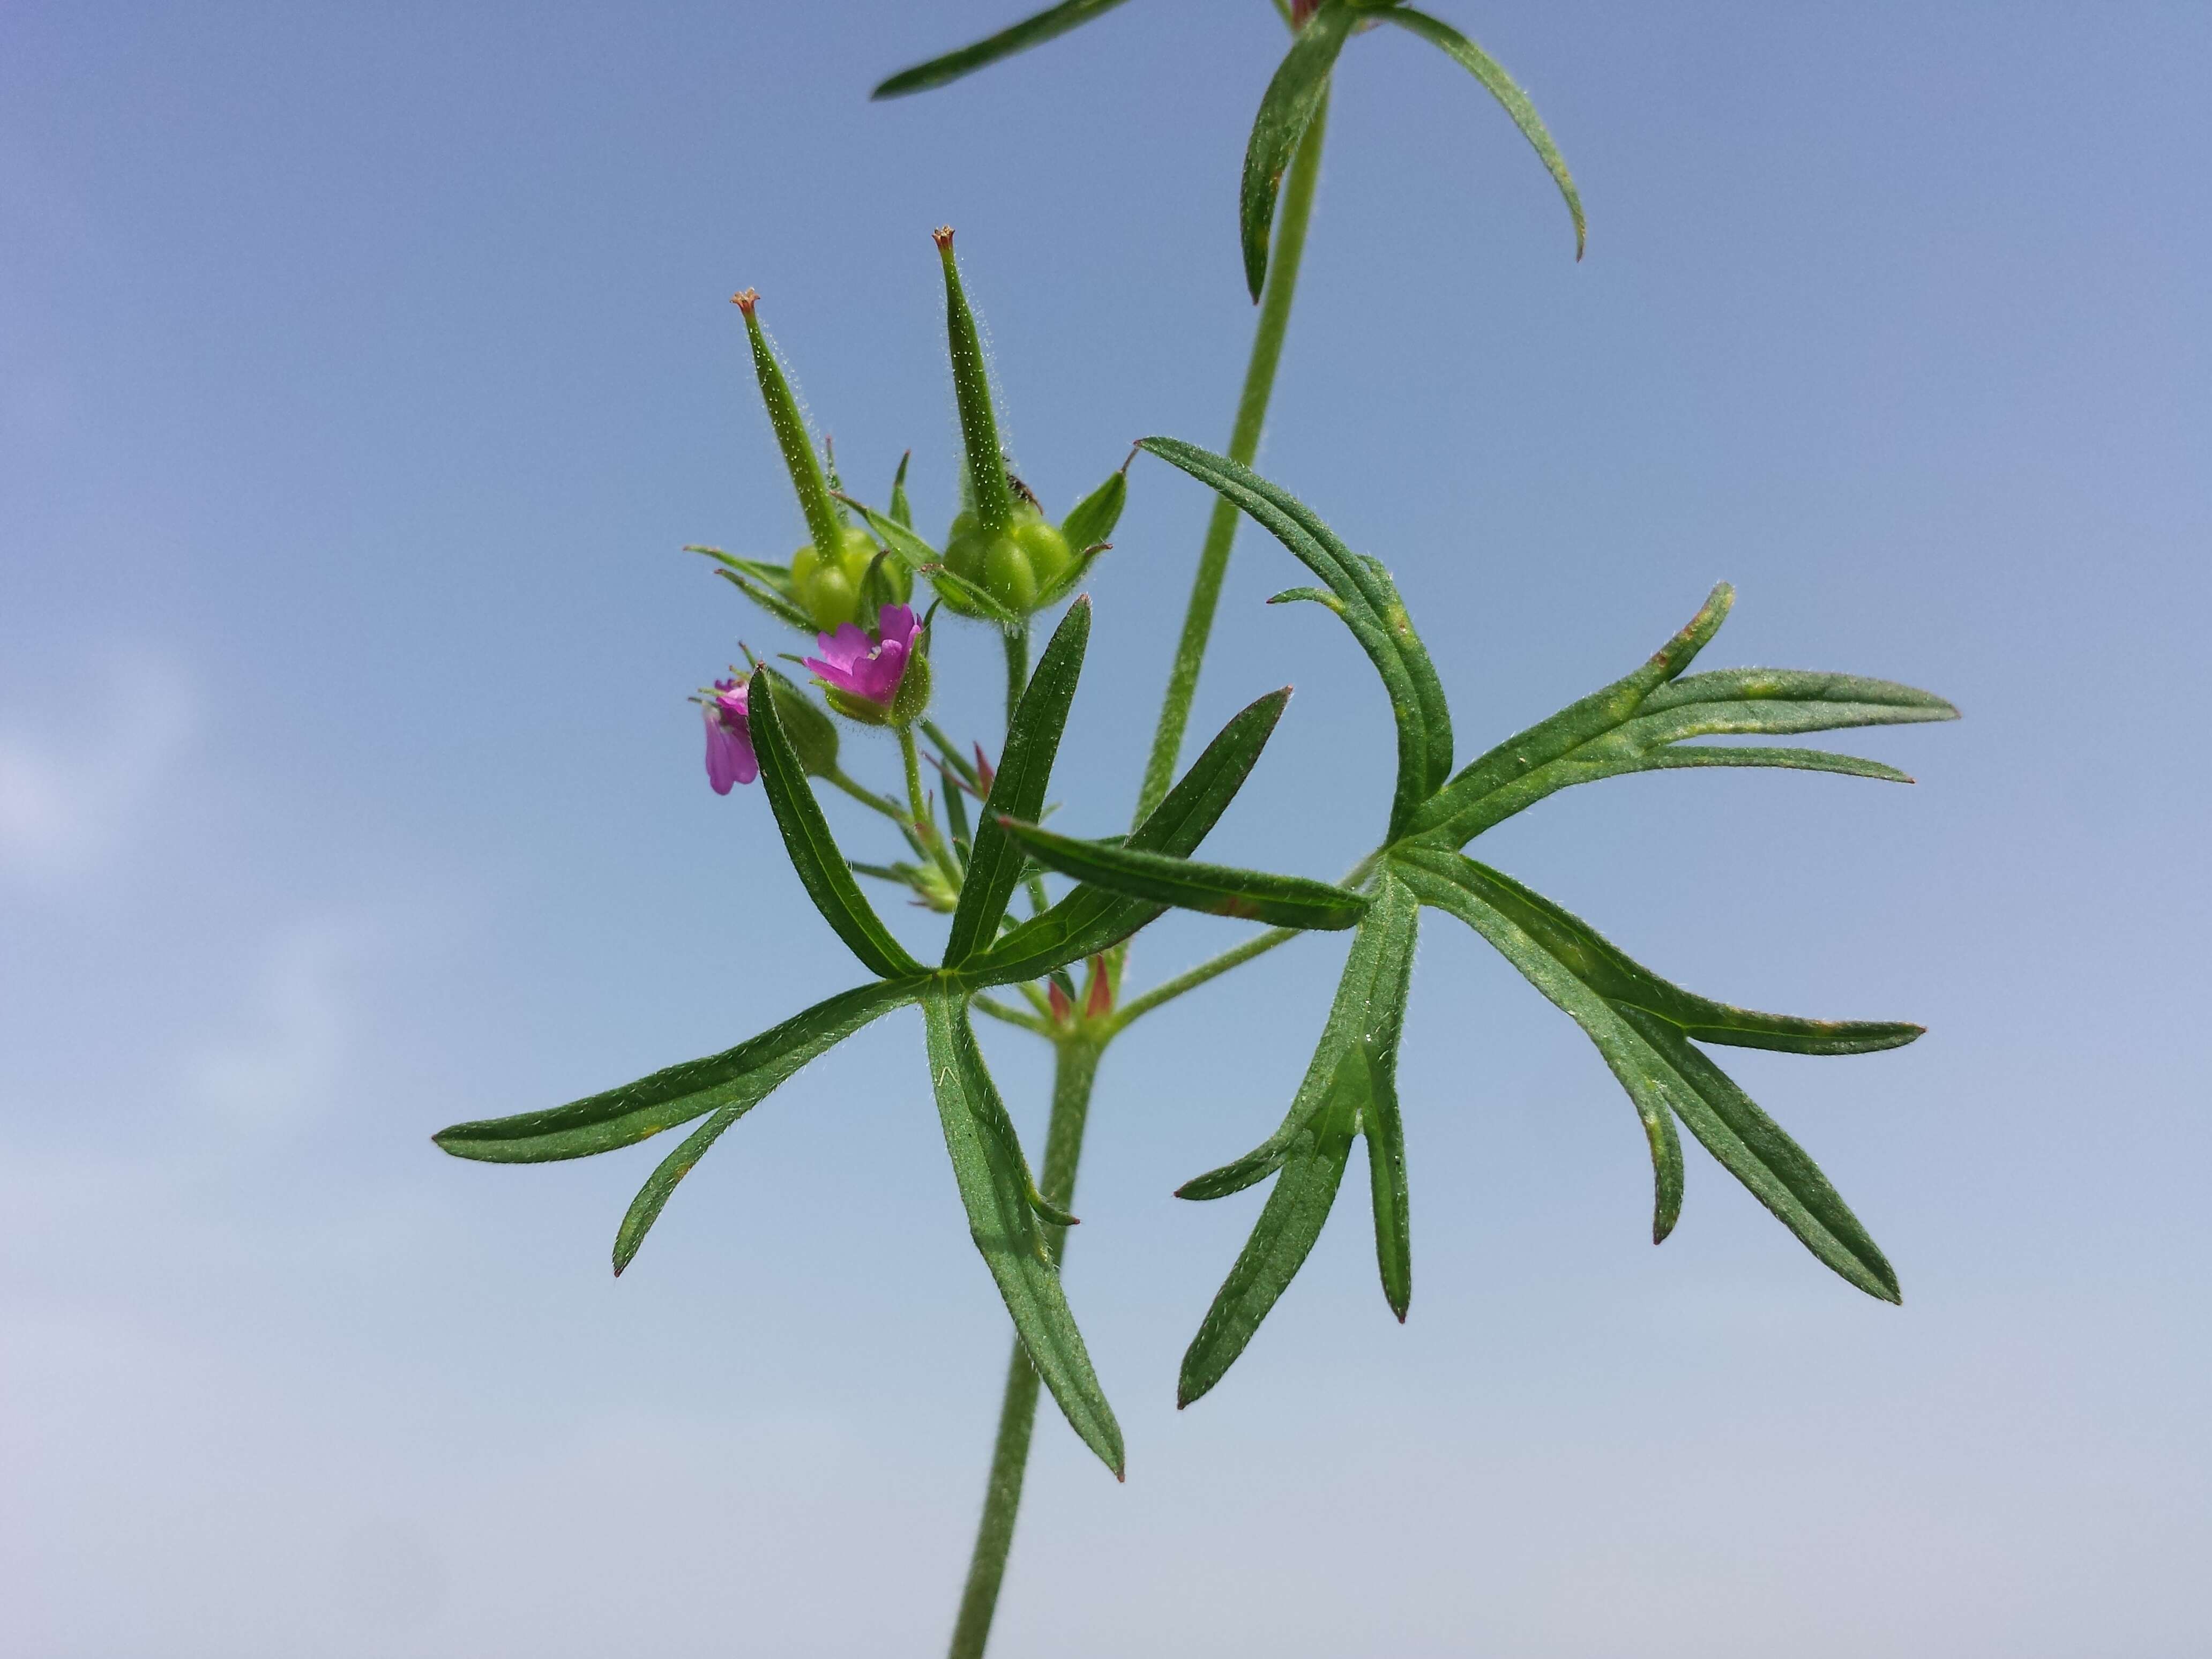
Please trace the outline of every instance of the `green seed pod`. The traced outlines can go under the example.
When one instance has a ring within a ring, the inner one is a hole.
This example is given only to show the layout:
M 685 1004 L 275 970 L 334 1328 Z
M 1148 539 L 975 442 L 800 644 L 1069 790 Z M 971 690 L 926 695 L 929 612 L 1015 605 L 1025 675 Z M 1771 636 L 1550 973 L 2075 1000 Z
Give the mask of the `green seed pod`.
M 791 562 L 790 574 L 793 591 L 800 599 L 803 604 L 813 578 L 821 568 L 821 560 L 810 542 L 796 550 Z
M 902 562 L 883 556 L 866 532 L 855 526 L 841 531 L 836 560 L 824 560 L 813 544 L 800 547 L 793 555 L 791 568 L 793 589 L 821 631 L 832 631 L 842 623 L 861 621 L 863 590 L 869 585 L 872 568 L 875 570 L 876 604 L 904 603 L 911 596 L 912 575 Z
M 1066 571 L 1073 556 L 1067 540 L 1061 532 L 1040 517 L 1018 522 L 1012 533 L 1026 556 L 1037 592 L 1049 592 Z
M 955 517 L 947 538 L 943 561 L 952 574 L 971 583 L 981 585 L 983 580 L 984 553 L 993 538 L 981 528 L 972 513 L 963 512 Z
M 984 551 L 982 585 L 990 596 L 1019 614 L 1034 610 L 1039 588 L 1037 578 L 1021 541 L 1010 533 L 993 538 Z
M 818 570 L 806 590 L 807 608 L 818 630 L 833 633 L 841 624 L 855 622 L 858 615 L 858 587 L 841 567 Z

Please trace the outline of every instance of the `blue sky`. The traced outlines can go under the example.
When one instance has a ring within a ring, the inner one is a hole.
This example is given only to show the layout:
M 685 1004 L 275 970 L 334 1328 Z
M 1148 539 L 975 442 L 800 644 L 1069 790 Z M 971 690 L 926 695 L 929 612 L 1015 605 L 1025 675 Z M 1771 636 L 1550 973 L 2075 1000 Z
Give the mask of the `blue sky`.
M 950 1627 L 1006 1355 L 1006 1317 L 964 1233 L 908 1016 L 884 1022 L 788 1085 L 696 1170 L 619 1285 L 606 1247 L 656 1149 L 522 1171 L 447 1161 L 426 1139 L 447 1121 L 545 1105 L 732 1042 L 855 977 L 784 866 L 762 799 L 707 791 L 688 691 L 773 629 L 678 549 L 692 540 L 780 556 L 800 538 L 726 296 L 749 284 L 856 486 L 878 495 L 908 445 L 926 523 L 950 515 L 955 454 L 930 226 L 957 224 L 1025 477 L 1064 507 L 1150 431 L 1221 442 L 1249 325 L 1233 241 L 1237 159 L 1280 36 L 1259 0 L 1139 3 L 992 76 L 890 107 L 863 101 L 877 76 L 1006 20 L 1000 0 L 799 7 L 16 5 L 0 32 L 0 1648 L 46 1656 L 927 1653 Z M 1820 1158 L 1899 1267 L 1901 1310 L 1843 1286 L 1695 1151 L 1682 1226 L 1654 1251 L 1642 1137 L 1587 1042 L 1469 935 L 1428 923 L 1405 1052 L 1417 1291 L 1403 1329 L 1383 1307 L 1355 1204 L 1217 1393 L 1177 1415 L 1174 1365 L 1258 1206 L 1169 1198 L 1276 1121 L 1343 948 L 1313 940 L 1154 1018 L 1107 1061 L 1066 1282 L 1131 1444 L 1125 1488 L 1045 1421 L 1001 1619 L 1003 1651 L 1559 1656 L 2198 1654 L 2212 1638 L 2208 1522 L 2204 776 L 2195 706 L 2212 584 L 2210 18 L 2201 7 L 1444 7 L 1533 90 L 1583 187 L 1589 255 L 1510 127 L 1443 58 L 1388 30 L 1346 52 L 1308 270 L 1263 465 L 1395 569 L 1443 672 L 1468 754 L 1638 662 L 1726 577 L 1740 604 L 1706 659 L 1884 674 L 1953 696 L 1966 720 L 1855 739 L 1918 787 L 1774 774 L 1654 775 L 1559 796 L 1490 837 L 1487 855 L 1696 989 L 1790 1012 L 1923 1020 L 1914 1048 L 1847 1061 L 1741 1053 L 1731 1069 Z M 1331 617 L 1259 604 L 1295 567 L 1255 534 L 1240 543 L 1195 727 L 1287 681 L 1299 695 L 1212 851 L 1328 876 L 1372 844 L 1389 763 L 1379 691 Z M 1095 585 L 1098 627 L 1059 789 L 1072 827 L 1124 821 L 1207 501 L 1149 461 Z M 985 733 L 999 675 L 987 641 L 949 634 L 939 659 L 947 721 Z M 1231 931 L 1181 918 L 1146 936 L 1139 978 L 1198 959 Z M 986 1036 L 1024 1131 L 1041 1127 L 1040 1055 Z

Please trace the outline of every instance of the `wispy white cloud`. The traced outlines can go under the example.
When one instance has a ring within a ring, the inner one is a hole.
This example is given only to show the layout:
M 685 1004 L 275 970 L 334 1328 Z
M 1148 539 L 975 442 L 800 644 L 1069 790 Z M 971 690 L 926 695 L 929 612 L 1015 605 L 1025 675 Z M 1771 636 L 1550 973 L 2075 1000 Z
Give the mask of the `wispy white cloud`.
M 24 709 L 0 709 L 0 878 L 33 886 L 64 885 L 82 879 L 109 860 L 151 810 L 165 781 L 174 776 L 199 727 L 198 699 L 188 678 L 173 664 L 118 652 L 99 672 L 86 674 L 67 715 L 45 720 Z
M 366 921 L 325 921 L 294 928 L 269 946 L 246 1017 L 238 1030 L 204 1047 L 187 1063 L 189 1096 L 212 1111 L 249 1126 L 272 1123 L 314 1111 L 327 1103 L 359 1028 L 352 976 L 383 942 L 383 929 Z

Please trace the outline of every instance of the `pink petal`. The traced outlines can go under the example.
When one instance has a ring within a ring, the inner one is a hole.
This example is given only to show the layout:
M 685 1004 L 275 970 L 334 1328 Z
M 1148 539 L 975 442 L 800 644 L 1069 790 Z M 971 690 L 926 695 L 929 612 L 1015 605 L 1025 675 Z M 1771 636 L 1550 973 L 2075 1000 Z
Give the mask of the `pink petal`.
M 707 738 L 706 766 L 711 786 L 718 794 L 727 794 L 734 784 L 750 784 L 758 775 L 757 762 L 742 708 L 733 714 L 728 707 L 732 699 L 726 696 L 708 703 L 703 709 Z
M 848 622 L 839 625 L 834 635 L 817 633 L 817 646 L 825 659 L 840 670 L 849 671 L 869 654 L 871 644 L 866 635 L 855 623 Z
M 895 642 L 906 651 L 910 651 L 913 641 L 920 628 L 919 618 L 908 605 L 894 605 L 882 607 L 879 615 L 878 634 L 886 645 Z

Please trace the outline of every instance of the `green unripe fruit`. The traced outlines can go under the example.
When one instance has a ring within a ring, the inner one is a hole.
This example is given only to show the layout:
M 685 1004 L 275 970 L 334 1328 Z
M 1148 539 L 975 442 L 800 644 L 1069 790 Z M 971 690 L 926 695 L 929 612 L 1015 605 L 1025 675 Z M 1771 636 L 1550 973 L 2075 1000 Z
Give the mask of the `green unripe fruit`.
M 1038 588 L 1037 580 L 1022 542 L 1011 533 L 994 538 L 985 550 L 983 560 L 983 586 L 994 599 L 1017 612 L 1025 614 L 1035 607 Z
M 943 561 L 951 574 L 980 587 L 1000 605 L 1022 615 L 1036 609 L 1041 594 L 1049 593 L 1068 570 L 1073 561 L 1066 537 L 1029 505 L 1018 504 L 1007 527 L 994 533 L 981 524 L 974 511 L 963 511 L 953 520 Z
M 948 536 L 944 557 L 945 565 L 955 575 L 971 583 L 980 584 L 982 580 L 983 554 L 991 537 L 981 529 L 974 514 L 963 511 L 954 518 Z
M 799 602 L 822 631 L 832 631 L 843 623 L 859 621 L 860 586 L 878 550 L 865 529 L 848 526 L 840 532 L 840 544 L 834 558 L 825 560 L 815 544 L 805 544 L 795 551 L 791 566 L 793 587 Z M 911 578 L 902 563 L 887 560 L 885 574 L 902 604 L 911 592 Z
M 1049 592 L 1066 573 L 1072 561 L 1071 549 L 1060 531 L 1039 517 L 1018 523 L 1012 533 L 1026 556 L 1038 590 Z
M 858 611 L 857 586 L 841 569 L 833 568 L 817 572 L 806 590 L 806 608 L 819 630 L 833 633 L 841 624 L 855 622 Z

